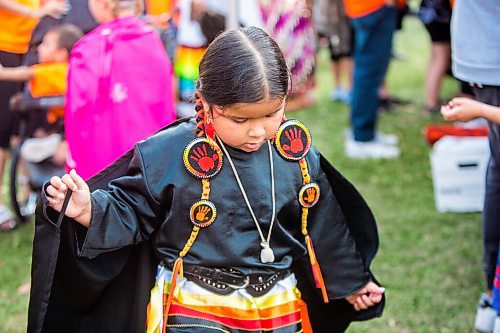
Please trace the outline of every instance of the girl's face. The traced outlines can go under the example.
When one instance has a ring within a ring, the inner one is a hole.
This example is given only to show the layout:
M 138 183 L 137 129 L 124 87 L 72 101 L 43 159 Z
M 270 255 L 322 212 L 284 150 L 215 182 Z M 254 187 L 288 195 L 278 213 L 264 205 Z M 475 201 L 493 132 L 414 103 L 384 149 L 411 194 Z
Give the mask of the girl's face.
M 49 63 L 62 62 L 67 61 L 68 55 L 66 49 L 60 47 L 58 39 L 59 35 L 54 32 L 48 32 L 44 37 L 41 44 L 39 45 L 37 50 L 40 63 Z
M 222 141 L 232 147 L 248 152 L 252 152 L 257 150 L 268 140 L 275 136 L 282 119 L 284 112 L 285 102 L 277 99 L 256 103 L 241 103 L 225 108 L 223 112 L 216 106 L 212 106 L 212 119 L 214 127 L 216 133 Z M 205 112 L 210 109 L 204 102 Z

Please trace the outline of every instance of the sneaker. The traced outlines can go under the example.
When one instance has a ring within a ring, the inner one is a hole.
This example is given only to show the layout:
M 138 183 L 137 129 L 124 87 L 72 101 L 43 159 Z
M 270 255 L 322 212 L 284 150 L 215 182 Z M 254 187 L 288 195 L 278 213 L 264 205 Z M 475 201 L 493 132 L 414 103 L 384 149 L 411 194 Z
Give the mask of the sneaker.
M 30 216 L 34 214 L 35 213 L 38 197 L 36 193 L 31 191 L 25 203 L 20 209 L 22 216 Z
M 57 146 L 61 140 L 61 134 L 51 134 L 46 137 L 38 138 L 32 138 L 28 139 L 22 144 L 21 149 L 21 155 L 26 161 L 34 163 L 38 163 L 54 155 L 57 150 Z
M 8 231 L 12 230 L 16 228 L 17 224 L 13 216 L 7 207 L 3 205 L 0 205 L 0 232 Z
M 391 145 L 395 146 L 397 145 L 399 141 L 397 136 L 393 134 L 387 134 L 380 131 L 376 131 L 374 141 L 381 143 L 385 145 Z M 345 132 L 345 136 L 346 140 L 353 140 L 353 136 L 352 131 L 351 129 L 347 129 Z
M 500 333 L 500 316 L 497 315 L 497 317 L 495 319 L 492 333 Z
M 396 146 L 384 144 L 375 140 L 364 142 L 352 140 L 346 140 L 345 145 L 345 150 L 346 154 L 349 158 L 358 159 L 372 158 L 377 159 L 391 159 L 399 157 L 400 153 L 399 149 Z
M 388 134 L 378 131 L 377 131 L 375 135 L 375 141 L 382 143 L 386 145 L 391 145 L 395 146 L 398 144 L 398 140 L 399 141 L 397 136 L 393 134 Z
M 350 104 L 350 93 L 346 89 L 342 87 L 339 87 L 337 88 L 331 92 L 330 97 L 331 100 L 334 101 L 338 101 L 346 104 Z
M 497 318 L 497 314 L 492 306 L 492 302 L 491 298 L 486 294 L 482 294 L 481 298 L 480 298 L 476 314 L 475 320 L 474 327 L 478 332 L 485 333 L 489 333 L 493 332 L 494 325 Z M 500 325 L 498 325 L 498 332 L 500 332 Z

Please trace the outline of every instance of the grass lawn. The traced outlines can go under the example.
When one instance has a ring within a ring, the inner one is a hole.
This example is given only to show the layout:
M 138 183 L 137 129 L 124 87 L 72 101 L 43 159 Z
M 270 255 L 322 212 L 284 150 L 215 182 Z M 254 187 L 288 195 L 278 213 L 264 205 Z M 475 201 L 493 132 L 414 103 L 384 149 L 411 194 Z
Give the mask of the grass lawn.
M 353 325 L 348 332 L 401 333 L 412 332 L 437 333 L 473 332 L 472 326 L 476 304 L 483 282 L 481 258 L 481 214 L 440 214 L 435 210 L 429 158 L 430 149 L 423 140 L 422 130 L 427 123 L 440 121 L 439 117 L 432 119 L 424 119 L 421 114 L 424 76 L 428 53 L 428 38 L 423 26 L 414 18 L 407 18 L 403 32 L 398 32 L 395 38 L 395 49 L 405 60 L 393 60 L 390 69 L 388 83 L 393 95 L 413 101 L 412 105 L 397 108 L 391 113 L 380 116 L 380 127 L 383 131 L 398 134 L 402 155 L 399 159 L 388 161 L 359 161 L 347 159 L 343 153 L 343 133 L 348 124 L 348 108 L 340 104 L 330 102 L 328 97 L 332 87 L 327 53 L 323 50 L 319 57 L 317 87 L 318 102 L 315 107 L 288 115 L 301 119 L 311 130 L 315 144 L 342 173 L 355 184 L 371 206 L 378 221 L 381 241 L 380 251 L 373 265 L 373 271 L 384 284 L 387 290 L 387 306 L 383 318 Z M 0 332 L 24 332 L 27 313 L 28 294 L 19 288 L 29 282 L 33 223 L 28 223 L 12 233 L 0 234 Z M 444 83 L 443 98 L 447 99 L 457 91 L 458 85 L 450 78 Z

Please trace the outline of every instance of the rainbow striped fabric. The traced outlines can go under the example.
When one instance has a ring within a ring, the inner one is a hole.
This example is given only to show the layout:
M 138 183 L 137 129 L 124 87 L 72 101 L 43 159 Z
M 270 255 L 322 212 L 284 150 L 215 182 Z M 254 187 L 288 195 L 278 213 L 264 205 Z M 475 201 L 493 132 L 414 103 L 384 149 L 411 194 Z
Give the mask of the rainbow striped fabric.
M 173 301 L 167 318 L 162 314 L 170 287 L 172 272 L 160 265 L 157 270 L 156 283 L 151 292 L 151 299 L 148 308 L 147 333 L 214 332 L 234 333 L 253 332 L 294 333 L 303 332 L 300 307 L 303 303 L 300 298 L 300 293 L 296 286 L 296 277 L 292 274 L 277 283 L 265 294 L 258 297 L 251 296 L 245 289 L 239 289 L 228 295 L 220 295 L 207 290 L 185 278 L 178 278 L 174 291 Z

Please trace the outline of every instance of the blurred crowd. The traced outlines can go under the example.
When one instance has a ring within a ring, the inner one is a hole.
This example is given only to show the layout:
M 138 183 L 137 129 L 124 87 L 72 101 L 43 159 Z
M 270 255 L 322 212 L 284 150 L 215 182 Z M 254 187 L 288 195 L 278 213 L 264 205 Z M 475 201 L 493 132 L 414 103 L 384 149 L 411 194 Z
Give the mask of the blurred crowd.
M 385 75 L 391 59 L 396 58 L 398 53 L 392 47 L 393 34 L 402 27 L 403 18 L 411 11 L 404 0 L 376 0 L 361 2 L 353 0 L 250 0 L 246 1 L 214 0 L 130 0 L 45 0 L 1 0 L 0 5 L 0 110 L 3 121 L 0 130 L 0 179 L 4 179 L 5 166 L 10 148 L 22 145 L 18 179 L 29 179 L 30 164 L 49 160 L 57 166 L 76 169 L 86 178 L 93 176 L 131 147 L 135 141 L 142 139 L 175 119 L 194 114 L 192 100 L 195 89 L 199 62 L 208 44 L 233 21 L 240 26 L 254 25 L 263 28 L 277 41 L 283 51 L 292 75 L 292 86 L 286 110 L 296 110 L 312 106 L 316 103 L 315 84 L 316 55 L 321 47 L 327 48 L 331 62 L 332 89 L 330 100 L 351 105 L 350 128 L 345 131 L 345 153 L 352 158 L 396 158 L 400 154 L 397 136 L 377 131 L 377 119 L 380 112 L 389 111 L 394 104 L 410 102 L 391 96 L 385 83 Z M 424 115 L 436 113 L 442 103 L 439 99 L 440 85 L 450 66 L 450 23 L 453 4 L 448 1 L 423 0 L 417 12 L 428 31 L 432 42 L 425 89 Z M 0 195 L 0 230 L 14 229 L 16 223 Z M 51 107 L 43 107 L 45 97 L 64 96 Z M 29 181 L 24 188 L 19 191 L 29 193 Z M 5 185 L 0 181 L 0 188 L 4 194 Z M 34 112 L 18 112 L 27 108 Z

